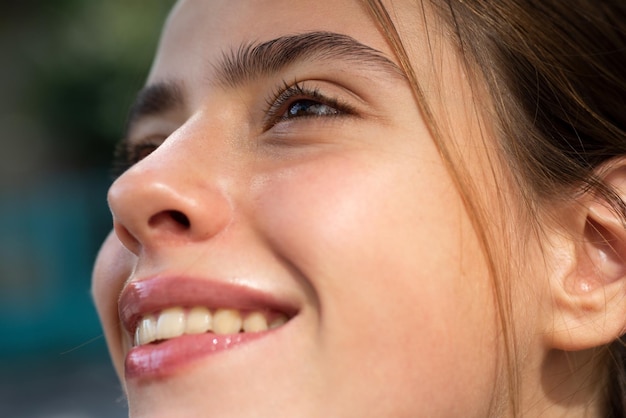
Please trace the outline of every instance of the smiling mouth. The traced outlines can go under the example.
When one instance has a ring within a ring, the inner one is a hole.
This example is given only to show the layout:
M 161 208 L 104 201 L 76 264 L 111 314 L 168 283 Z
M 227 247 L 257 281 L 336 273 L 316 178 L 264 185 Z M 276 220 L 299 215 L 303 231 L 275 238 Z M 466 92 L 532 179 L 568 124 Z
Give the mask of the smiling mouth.
M 266 310 L 241 311 L 237 309 L 221 308 L 212 310 L 203 306 L 197 306 L 192 308 L 172 307 L 141 317 L 138 322 L 134 334 L 134 347 L 150 344 L 156 344 L 185 335 L 195 335 L 209 333 L 217 335 L 227 335 L 245 333 L 257 333 L 274 329 L 283 325 L 288 321 L 288 317 L 282 313 Z
M 220 280 L 200 279 L 181 276 L 156 276 L 129 282 L 122 290 L 118 302 L 118 313 L 124 334 L 129 337 L 129 348 L 125 356 L 125 377 L 130 380 L 165 379 L 175 376 L 197 361 L 213 356 L 233 352 L 235 348 L 262 340 L 281 341 L 275 337 L 300 313 L 299 304 L 295 298 L 282 293 L 278 297 L 269 292 Z

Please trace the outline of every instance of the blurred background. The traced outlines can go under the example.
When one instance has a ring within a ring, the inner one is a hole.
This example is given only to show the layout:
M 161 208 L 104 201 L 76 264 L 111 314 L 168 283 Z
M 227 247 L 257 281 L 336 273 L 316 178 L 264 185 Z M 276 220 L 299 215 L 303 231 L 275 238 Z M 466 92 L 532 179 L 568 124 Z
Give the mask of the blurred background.
M 74 0 L 4 1 L 0 9 L 0 375 L 0 417 L 41 418 L 110 418 L 127 416 L 126 403 L 110 363 L 90 293 L 90 274 L 95 255 L 111 224 L 105 197 L 110 180 L 109 167 L 113 148 L 121 134 L 127 111 L 138 89 L 142 86 L 155 50 L 161 26 L 173 0 L 118 0 L 96 1 Z

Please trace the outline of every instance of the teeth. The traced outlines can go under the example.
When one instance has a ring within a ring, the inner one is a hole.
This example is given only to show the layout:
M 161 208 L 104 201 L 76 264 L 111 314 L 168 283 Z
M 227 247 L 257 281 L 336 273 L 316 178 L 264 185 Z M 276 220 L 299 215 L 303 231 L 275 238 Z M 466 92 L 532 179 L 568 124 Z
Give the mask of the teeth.
M 161 312 L 157 322 L 156 333 L 157 339 L 161 340 L 163 339 L 167 339 L 179 336 L 183 334 L 185 329 L 185 313 L 183 309 L 178 307 L 167 309 Z
M 215 313 L 213 319 L 213 331 L 217 334 L 230 334 L 237 333 L 241 330 L 242 324 L 242 319 L 239 311 L 232 309 L 218 309 Z
M 136 330 L 135 337 L 135 345 L 146 344 L 156 340 L 156 330 L 157 322 L 156 318 L 152 315 L 148 315 L 141 320 Z
M 174 338 L 187 334 L 199 334 L 210 332 L 217 334 L 235 334 L 241 332 L 260 332 L 279 327 L 287 322 L 288 318 L 282 314 L 269 314 L 264 311 L 254 311 L 243 314 L 235 309 L 218 309 L 212 313 L 207 307 L 194 307 L 190 309 L 179 307 L 172 307 L 157 313 L 144 316 L 139 322 L 135 331 L 134 340 L 134 346 L 144 345 L 156 341 Z
M 287 322 L 287 317 L 283 315 L 280 315 L 273 319 L 269 325 L 269 329 L 273 329 L 279 327 L 283 325 Z
M 186 334 L 197 334 L 204 333 L 212 329 L 212 317 L 211 313 L 207 308 L 203 307 L 195 307 L 188 312 L 185 331 Z
M 243 322 L 243 328 L 244 332 L 259 332 L 264 331 L 268 329 L 268 325 L 266 317 L 262 313 L 258 312 L 253 312 L 247 316 Z

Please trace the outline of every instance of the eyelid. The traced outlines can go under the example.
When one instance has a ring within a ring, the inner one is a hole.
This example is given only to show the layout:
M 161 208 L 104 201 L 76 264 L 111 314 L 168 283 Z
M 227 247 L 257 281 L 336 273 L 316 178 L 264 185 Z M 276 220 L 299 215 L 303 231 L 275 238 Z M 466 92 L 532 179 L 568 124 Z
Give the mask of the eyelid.
M 334 116 L 349 115 L 356 115 L 356 109 L 345 101 L 336 96 L 321 92 L 320 87 L 309 87 L 302 81 L 295 81 L 290 84 L 283 80 L 282 86 L 278 88 L 266 102 L 268 108 L 263 123 L 264 131 L 268 130 L 283 120 L 282 116 L 289 105 L 299 100 L 311 100 L 331 107 L 337 110 L 339 114 Z
M 159 146 L 175 131 L 180 127 L 182 119 L 178 113 L 173 113 L 172 111 L 161 114 L 148 115 L 134 120 L 127 128 L 124 137 L 116 145 L 111 172 L 112 177 L 114 180 L 139 161 L 137 158 L 140 153 L 142 148 L 153 147 L 155 149 Z

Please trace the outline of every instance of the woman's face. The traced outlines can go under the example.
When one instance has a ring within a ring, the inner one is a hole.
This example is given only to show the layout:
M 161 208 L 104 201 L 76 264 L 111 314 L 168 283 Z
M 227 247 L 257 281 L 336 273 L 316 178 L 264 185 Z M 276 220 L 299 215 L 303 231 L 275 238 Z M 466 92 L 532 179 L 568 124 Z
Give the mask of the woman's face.
M 312 1 L 180 1 L 169 20 L 149 79 L 132 112 L 126 148 L 132 166 L 115 181 L 108 194 L 115 227 L 101 249 L 94 272 L 93 291 L 114 363 L 124 381 L 132 417 L 460 417 L 486 417 L 488 405 L 496 398 L 497 322 L 489 275 L 470 220 L 388 43 L 360 2 L 329 0 Z M 410 51 L 418 75 L 433 62 L 417 10 L 400 1 L 389 7 L 398 27 L 407 27 L 400 17 L 412 18 L 415 42 Z M 445 49 L 433 52 L 443 63 L 441 97 L 459 95 L 460 71 Z M 448 110 L 457 130 L 470 137 L 477 130 L 461 104 L 451 101 Z M 435 81 L 423 74 L 426 92 Z

